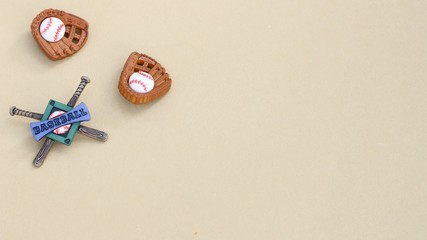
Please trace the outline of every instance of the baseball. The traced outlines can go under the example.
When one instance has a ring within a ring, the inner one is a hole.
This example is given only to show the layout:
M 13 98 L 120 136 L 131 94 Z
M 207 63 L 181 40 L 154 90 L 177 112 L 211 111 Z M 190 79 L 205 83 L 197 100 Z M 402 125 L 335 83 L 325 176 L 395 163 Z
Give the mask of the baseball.
M 129 85 L 132 90 L 139 93 L 147 93 L 151 91 L 154 87 L 154 81 L 153 77 L 150 74 L 140 71 L 132 74 L 129 79 Z
M 62 127 L 56 128 L 58 129 L 53 130 L 53 134 L 54 133 L 58 135 L 63 134 L 69 131 L 69 130 L 71 126 L 70 124 Z M 62 111 L 58 110 L 60 111 L 56 111 L 52 113 L 49 117 L 49 119 L 51 119 L 61 115 L 65 113 L 66 112 Z
M 41 35 L 46 41 L 51 42 L 56 42 L 60 40 L 64 37 L 65 31 L 65 26 L 63 22 L 59 19 L 54 17 L 50 17 L 43 20 L 43 21 L 40 26 L 40 31 Z

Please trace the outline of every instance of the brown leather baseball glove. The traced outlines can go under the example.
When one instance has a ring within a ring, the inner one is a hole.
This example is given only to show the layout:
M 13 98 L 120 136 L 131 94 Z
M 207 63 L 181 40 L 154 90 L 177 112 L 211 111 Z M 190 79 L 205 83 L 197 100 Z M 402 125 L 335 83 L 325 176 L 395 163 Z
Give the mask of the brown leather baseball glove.
M 46 9 L 36 16 L 31 24 L 31 28 L 32 34 L 34 38 L 46 56 L 52 60 L 59 60 L 72 55 L 81 49 L 84 45 L 88 37 L 88 29 L 89 25 L 84 19 L 57 9 Z M 43 29 L 40 29 L 42 22 L 46 19 L 51 20 L 48 18 L 56 18 L 60 19 L 63 23 L 65 30 L 63 37 L 58 40 L 54 42 L 46 40 L 42 35 Z
M 172 81 L 165 69 L 157 61 L 150 57 L 146 55 L 134 52 L 128 57 L 121 74 L 118 86 L 119 91 L 125 99 L 135 104 L 142 104 L 151 101 L 164 95 L 168 92 L 171 86 Z M 147 73 L 153 77 L 154 81 L 154 86 L 152 90 L 145 93 L 141 93 L 133 91 L 130 87 L 128 82 L 131 75 L 136 72 L 140 72 L 141 71 Z

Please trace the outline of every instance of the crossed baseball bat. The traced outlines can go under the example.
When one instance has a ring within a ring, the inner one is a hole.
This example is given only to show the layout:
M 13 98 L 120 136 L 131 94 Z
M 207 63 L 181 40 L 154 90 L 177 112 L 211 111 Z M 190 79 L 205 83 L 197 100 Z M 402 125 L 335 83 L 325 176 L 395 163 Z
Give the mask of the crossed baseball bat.
M 47 137 L 41 148 L 36 156 L 33 161 L 33 165 L 36 167 L 41 167 L 47 155 L 54 144 L 54 140 Z M 99 141 L 105 142 L 108 138 L 108 134 L 102 131 L 92 128 L 80 125 L 78 131 L 79 132 L 84 135 Z M 67 104 L 70 107 L 74 107 L 76 103 L 82 92 L 88 83 L 90 83 L 90 79 L 86 76 L 82 76 L 81 81 L 79 85 Z M 32 112 L 20 109 L 14 106 L 10 107 L 10 115 L 12 116 L 16 115 L 31 118 L 38 120 L 41 120 L 44 114 Z

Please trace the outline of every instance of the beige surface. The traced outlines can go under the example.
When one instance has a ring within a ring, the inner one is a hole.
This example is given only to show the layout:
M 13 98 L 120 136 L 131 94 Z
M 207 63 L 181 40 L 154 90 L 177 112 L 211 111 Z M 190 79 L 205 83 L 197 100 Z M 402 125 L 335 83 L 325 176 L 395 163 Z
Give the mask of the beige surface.
M 0 239 L 337 239 L 427 239 L 427 25 L 427 1 L 260 1 L 162 1 L 126 1 L 23 1 L 1 2 L 0 14 L 2 43 L 0 47 L 1 108 L 0 209 Z M 78 135 L 70 148 L 56 143 L 41 169 L 32 168 L 31 162 L 41 145 L 32 139 L 29 129 L 30 119 L 9 116 L 8 111 L 11 105 L 34 111 L 42 111 L 50 98 L 67 102 L 84 73 L 93 79 L 79 99 L 89 106 L 93 118 L 86 125 L 107 131 L 111 135 L 108 143 L 99 143 Z M 51 6 L 84 17 L 90 24 L 90 35 L 86 46 L 73 57 L 57 62 L 50 61 L 40 52 L 30 33 L 30 23 L 36 14 Z M 172 90 L 161 100 L 142 106 L 134 106 L 124 100 L 117 91 L 118 78 L 126 58 L 133 51 L 140 51 L 157 59 L 167 68 L 173 79 Z

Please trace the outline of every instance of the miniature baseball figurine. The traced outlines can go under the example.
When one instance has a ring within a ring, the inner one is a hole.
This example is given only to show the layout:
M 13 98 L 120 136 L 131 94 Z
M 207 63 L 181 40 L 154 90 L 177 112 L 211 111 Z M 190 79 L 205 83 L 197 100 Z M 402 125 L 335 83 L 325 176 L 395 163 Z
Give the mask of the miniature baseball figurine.
M 49 59 L 56 61 L 70 56 L 79 51 L 86 43 L 88 35 L 89 24 L 83 19 L 74 15 L 61 10 L 53 9 L 46 9 L 37 15 L 34 19 L 31 25 L 31 31 L 34 38 L 41 49 Z
M 72 97 L 66 105 L 54 100 L 50 100 L 43 114 L 31 112 L 19 109 L 14 106 L 10 108 L 10 115 L 17 115 L 32 118 L 41 121 L 39 122 L 30 123 L 31 130 L 34 137 L 37 141 L 46 138 L 45 142 L 36 156 L 33 162 L 33 166 L 40 167 L 43 163 L 54 142 L 59 142 L 67 145 L 71 145 L 75 135 L 78 132 L 96 140 L 104 142 L 108 139 L 108 133 L 81 125 L 81 122 L 90 120 L 90 114 L 88 109 L 84 103 L 80 103 L 78 106 L 74 107 L 82 92 L 86 86 L 91 80 L 87 77 L 83 76 L 79 85 Z
M 154 85 L 154 81 L 153 77 L 150 74 L 140 71 L 132 74 L 129 79 L 129 85 L 133 91 L 140 93 L 147 93 L 151 91 L 153 89 Z
M 124 98 L 130 102 L 136 104 L 141 104 L 149 102 L 166 94 L 170 90 L 172 81 L 165 69 L 154 59 L 144 54 L 133 52 L 128 58 L 125 64 L 120 77 L 118 87 L 119 91 Z
M 40 33 L 41 35 L 46 41 L 51 42 L 56 42 L 60 40 L 64 37 L 65 31 L 65 26 L 63 22 L 58 18 L 54 17 L 50 17 L 43 20 L 43 21 L 40 26 Z

